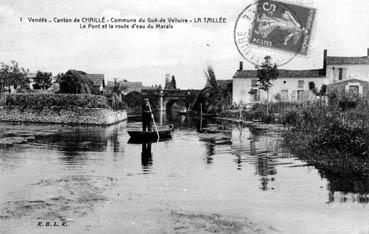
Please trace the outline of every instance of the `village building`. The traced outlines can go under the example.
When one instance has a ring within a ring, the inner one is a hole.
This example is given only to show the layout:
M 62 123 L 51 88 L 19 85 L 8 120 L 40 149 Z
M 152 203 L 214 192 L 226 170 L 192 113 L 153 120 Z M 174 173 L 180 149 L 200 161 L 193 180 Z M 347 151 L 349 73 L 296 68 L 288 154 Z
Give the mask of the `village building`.
M 131 92 L 137 92 L 141 93 L 143 88 L 143 86 L 142 82 L 131 82 L 127 80 L 118 80 L 116 79 L 116 82 L 123 87 L 124 87 L 124 90 L 122 92 L 123 95 L 125 95 Z M 108 80 L 107 87 L 113 87 L 115 82 L 115 81 L 109 81 Z
M 281 100 L 279 101 L 299 102 L 316 99 L 316 95 L 311 90 L 312 85 L 319 91 L 323 85 L 326 85 L 328 91 L 336 90 L 347 93 L 355 93 L 364 96 L 368 96 L 364 93 L 369 92 L 367 88 L 369 80 L 369 48 L 366 56 L 358 57 L 347 57 L 327 56 L 327 49 L 323 53 L 323 66 L 321 69 L 299 70 L 290 70 L 280 69 L 278 78 L 272 81 L 273 86 L 269 90 L 269 101 Z M 251 104 L 266 101 L 267 95 L 265 91 L 258 89 L 258 80 L 256 70 L 243 70 L 243 63 L 240 61 L 240 66 L 233 77 L 233 87 L 232 102 L 236 104 Z
M 105 78 L 104 74 L 86 74 L 87 77 L 92 81 L 93 85 L 91 92 L 92 94 L 99 95 L 103 94 L 103 92 L 105 88 Z

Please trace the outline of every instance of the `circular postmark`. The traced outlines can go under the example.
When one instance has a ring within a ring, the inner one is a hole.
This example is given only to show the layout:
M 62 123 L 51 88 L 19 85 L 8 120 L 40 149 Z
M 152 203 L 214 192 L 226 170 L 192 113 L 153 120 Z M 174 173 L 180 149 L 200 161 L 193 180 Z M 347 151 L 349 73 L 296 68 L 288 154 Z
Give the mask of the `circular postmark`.
M 315 9 L 284 3 L 268 0 L 260 0 L 247 6 L 239 15 L 236 21 L 234 29 L 234 40 L 238 51 L 247 61 L 255 65 L 260 65 L 264 60 L 265 56 L 270 56 L 273 61 L 279 66 L 283 66 L 292 60 L 296 55 L 306 55 L 310 39 L 310 33 L 315 12 Z

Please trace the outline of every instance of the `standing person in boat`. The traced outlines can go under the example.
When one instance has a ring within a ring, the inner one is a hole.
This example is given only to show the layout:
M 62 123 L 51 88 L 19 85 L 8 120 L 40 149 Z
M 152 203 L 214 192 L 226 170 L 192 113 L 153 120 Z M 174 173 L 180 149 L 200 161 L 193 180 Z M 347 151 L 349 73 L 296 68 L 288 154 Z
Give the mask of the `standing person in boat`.
M 151 111 L 152 111 L 150 103 L 148 98 L 145 98 L 144 100 L 144 104 L 142 106 L 142 130 L 145 131 L 152 131 L 152 115 Z

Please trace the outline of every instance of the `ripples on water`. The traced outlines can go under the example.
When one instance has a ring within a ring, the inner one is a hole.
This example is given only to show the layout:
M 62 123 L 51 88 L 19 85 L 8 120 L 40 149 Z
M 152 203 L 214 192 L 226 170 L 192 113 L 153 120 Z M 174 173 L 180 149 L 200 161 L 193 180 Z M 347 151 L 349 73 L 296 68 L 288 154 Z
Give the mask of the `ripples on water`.
M 21 155 L 14 156 L 11 152 L 25 152 L 27 148 L 32 150 L 45 149 L 55 152 L 60 152 L 59 163 L 75 165 L 92 164 L 96 161 L 101 161 L 107 152 L 113 152 L 123 156 L 132 149 L 141 152 L 136 156 L 140 157 L 142 172 L 148 174 L 153 172 L 156 165 L 153 155 L 153 146 L 165 144 L 167 149 L 154 154 L 166 154 L 168 146 L 171 153 L 185 150 L 190 154 L 200 154 L 204 151 L 204 160 L 206 164 L 206 169 L 212 169 L 212 164 L 216 163 L 215 158 L 219 157 L 226 158 L 235 164 L 227 170 L 243 170 L 253 166 L 254 174 L 260 176 L 260 190 L 276 189 L 273 187 L 269 188 L 268 182 L 273 181 L 279 170 L 287 171 L 297 167 L 301 171 L 308 172 L 317 169 L 298 159 L 281 147 L 281 139 L 278 133 L 262 131 L 225 123 L 221 123 L 223 129 L 232 130 L 225 133 L 232 139 L 232 144 L 215 144 L 210 141 L 198 144 L 194 147 L 183 147 L 189 141 L 198 141 L 199 120 L 182 119 L 182 122 L 177 120 L 173 138 L 167 142 L 140 144 L 131 144 L 127 143 L 129 137 L 126 132 L 126 123 L 108 127 L 85 127 L 55 126 L 40 125 L 43 130 L 54 130 L 51 134 L 40 135 L 36 136 L 36 140 L 30 143 L 2 149 L 2 164 L 1 169 L 10 168 L 23 160 Z M 368 203 L 369 181 L 361 176 L 350 178 L 333 176 L 326 172 L 319 170 L 320 175 L 329 182 L 327 186 L 329 190 L 328 203 L 336 200 L 340 202 L 357 202 Z M 16 125 L 3 124 L 2 129 L 6 131 L 13 128 L 21 128 Z M 24 125 L 23 128 L 33 131 L 40 130 L 34 125 Z M 100 152 L 99 157 L 90 156 L 91 152 Z M 129 122 L 127 126 L 136 126 L 140 123 Z M 160 166 L 161 170 L 165 170 L 165 162 Z M 184 165 L 187 163 L 186 158 L 182 158 Z M 202 121 L 202 126 L 206 126 L 206 121 Z M 304 174 L 308 177 L 309 173 Z
M 209 141 L 199 141 L 200 122 L 204 127 L 208 122 L 181 117 L 176 120 L 172 139 L 163 142 L 142 144 L 129 144 L 125 122 L 114 126 L 106 127 L 81 127 L 37 125 L 28 125 L 14 126 L 7 124 L 2 124 L 3 131 L 15 128 L 25 129 L 30 132 L 49 131 L 49 133 L 35 135 L 35 140 L 24 144 L 1 149 L 0 166 L 2 181 L 17 179 L 16 174 L 21 172 L 30 178 L 19 184 L 25 185 L 30 181 L 39 180 L 40 176 L 52 175 L 56 177 L 68 174 L 95 176 L 105 174 L 118 181 L 115 186 L 126 187 L 134 191 L 137 187 L 148 186 L 143 178 L 153 178 L 155 183 L 149 185 L 158 196 L 168 196 L 164 199 L 181 199 L 184 190 L 191 199 L 223 200 L 228 202 L 231 198 L 250 206 L 256 201 L 260 207 L 268 207 L 274 202 L 298 209 L 308 204 L 319 212 L 322 204 L 340 203 L 361 204 L 368 203 L 369 182 L 367 178 L 332 175 L 302 161 L 281 147 L 281 139 L 278 132 L 260 131 L 226 123 L 218 123 L 224 130 L 231 130 L 224 133 L 232 139 L 232 144 L 219 144 Z M 7 200 L 14 187 L 10 186 L 0 193 L 0 198 Z M 211 197 L 221 190 L 225 196 Z M 268 200 L 257 199 L 267 193 Z M 166 190 L 164 195 L 161 187 L 164 182 Z M 168 178 L 173 181 L 172 186 L 167 182 Z M 129 121 L 127 125 L 137 125 Z M 90 179 L 88 183 L 95 184 Z M 100 193 L 94 196 L 101 197 Z

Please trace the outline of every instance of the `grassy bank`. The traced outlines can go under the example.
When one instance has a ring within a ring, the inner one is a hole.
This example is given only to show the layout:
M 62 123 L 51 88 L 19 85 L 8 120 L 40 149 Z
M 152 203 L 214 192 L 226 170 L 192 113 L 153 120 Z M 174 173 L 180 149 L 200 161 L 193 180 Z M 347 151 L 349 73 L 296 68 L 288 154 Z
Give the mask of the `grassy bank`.
M 238 110 L 240 109 L 227 110 L 221 113 L 220 118 L 241 119 L 244 121 L 262 121 L 266 123 L 281 123 L 287 125 L 289 130 L 283 132 L 284 145 L 295 155 L 322 170 L 326 174 L 339 176 L 364 177 L 369 176 L 369 105 L 367 101 L 359 98 L 342 97 L 338 98 L 330 98 L 329 102 L 323 101 L 319 101 L 311 103 L 284 103 L 282 102 L 270 104 L 269 116 L 266 115 L 266 104 L 257 104 L 248 109 Z
M 289 148 L 291 152 L 302 159 L 331 173 L 335 173 L 365 176 L 369 176 L 369 107 L 366 101 L 359 101 L 349 108 L 344 107 L 340 102 L 331 103 L 328 105 L 324 103 L 317 103 L 314 105 L 303 108 L 296 112 L 289 113 L 290 118 L 289 123 L 292 128 L 283 134 L 285 146 Z
M 105 97 L 100 95 L 84 94 L 45 94 L 39 93 L 37 94 L 26 93 L 22 94 L 12 94 L 6 96 L 4 106 L 17 106 L 22 108 L 39 109 L 47 108 L 51 107 L 72 108 L 109 108 L 107 101 Z

